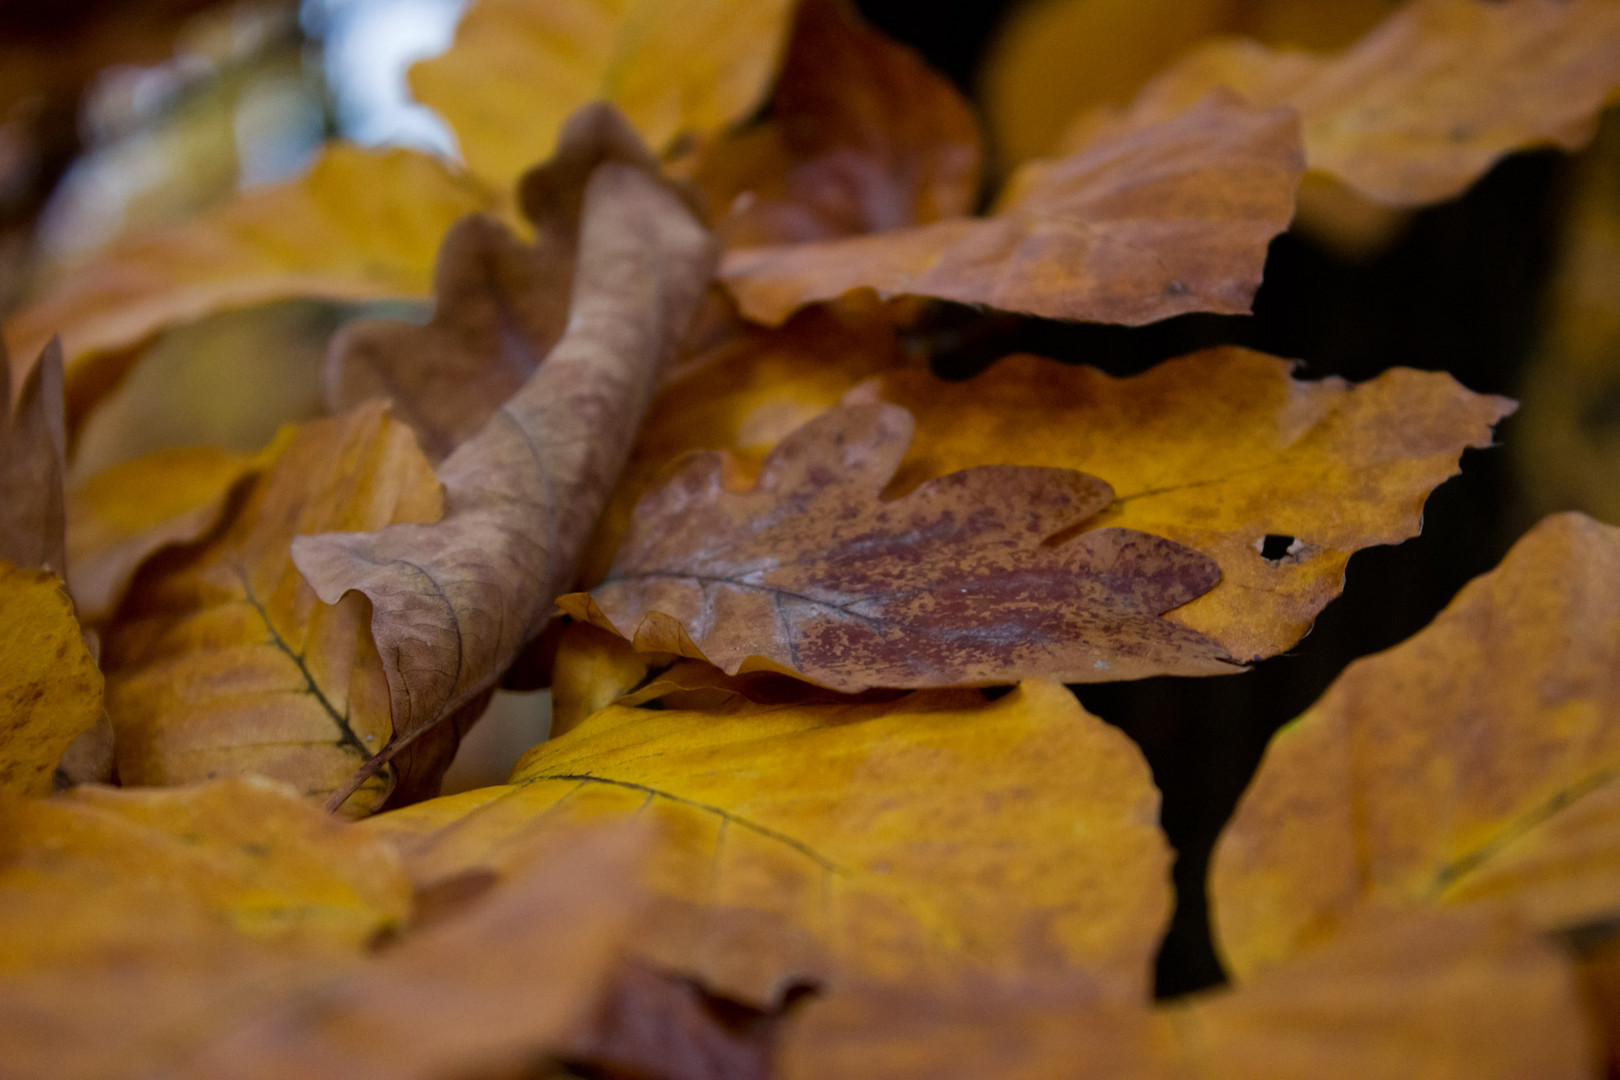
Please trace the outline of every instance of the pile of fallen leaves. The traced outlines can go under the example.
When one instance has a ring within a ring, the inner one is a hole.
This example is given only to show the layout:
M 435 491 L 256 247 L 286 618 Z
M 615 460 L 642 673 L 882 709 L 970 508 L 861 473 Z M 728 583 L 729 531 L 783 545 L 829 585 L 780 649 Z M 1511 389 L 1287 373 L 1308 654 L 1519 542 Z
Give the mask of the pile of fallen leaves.
M 1332 54 L 1216 37 L 1171 61 L 1125 105 L 1102 103 L 999 136 L 1006 173 L 979 214 L 986 156 L 974 116 L 949 83 L 836 0 L 606 4 L 477 0 L 448 52 L 414 68 L 414 93 L 454 126 L 465 168 L 411 151 L 331 146 L 303 179 L 245 194 L 180 226 L 114 243 L 13 317 L 0 442 L 0 1075 L 8 1077 L 876 1077 L 1589 1077 L 1620 1068 L 1620 530 L 1574 514 L 1545 519 L 1414 639 L 1355 664 L 1275 741 L 1217 848 L 1208 887 L 1230 987 L 1154 1006 L 1149 975 L 1173 902 L 1157 792 L 1136 744 L 1081 708 L 1064 683 L 1235 674 L 1294 645 L 1340 588 L 1352 552 L 1416 535 L 1426 497 L 1514 406 L 1437 374 L 1395 368 L 1363 384 L 1295 379 L 1290 362 L 1230 346 L 1183 356 L 1130 379 L 1019 354 L 962 383 L 938 379 L 912 326 L 933 301 L 1133 327 L 1187 312 L 1247 312 L 1273 237 L 1300 220 L 1343 235 L 1459 193 L 1515 149 L 1583 145 L 1620 82 L 1620 4 L 1612 0 L 1412 0 Z M 430 321 L 351 320 L 326 354 L 326 417 L 286 427 L 263 450 L 168 449 L 68 482 L 70 448 L 161 333 L 209 315 L 298 297 L 347 302 L 432 295 Z M 459 741 L 501 686 L 550 684 L 555 727 L 500 786 L 436 797 Z M 1115 25 L 1106 4 L 1050 4 L 1073 41 Z

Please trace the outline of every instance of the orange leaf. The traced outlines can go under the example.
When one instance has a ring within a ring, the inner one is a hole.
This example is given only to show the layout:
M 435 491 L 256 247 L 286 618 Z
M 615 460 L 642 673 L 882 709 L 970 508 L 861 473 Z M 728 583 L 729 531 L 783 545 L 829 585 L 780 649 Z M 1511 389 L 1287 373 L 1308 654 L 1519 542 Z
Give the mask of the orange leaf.
M 608 578 L 588 594 L 573 594 L 557 602 L 567 613 L 633 640 L 638 650 L 670 652 L 711 661 L 730 673 L 776 669 L 838 690 L 1009 682 L 1036 675 L 1085 682 L 1161 674 L 1211 674 L 1231 670 L 1233 662 L 1217 644 L 1158 616 L 1211 589 L 1220 573 L 1208 557 L 1157 537 L 1125 529 L 1102 529 L 1053 548 L 1042 542 L 1107 506 L 1114 494 L 1106 483 L 1078 472 L 989 465 L 944 476 L 891 503 L 878 498 L 911 443 L 911 416 L 893 406 L 857 406 L 834 411 L 799 430 L 771 452 L 753 491 L 725 491 L 719 454 L 698 455 L 665 487 L 643 501 Z
M 1030 166 L 1014 177 L 996 212 L 988 218 L 947 221 L 870 236 L 733 251 L 722 263 L 722 276 L 748 318 L 775 325 L 805 304 L 835 298 L 853 289 L 870 288 L 883 297 L 910 295 L 934 297 L 1057 318 L 1138 325 L 1193 311 L 1246 313 L 1258 287 L 1269 241 L 1288 226 L 1303 162 L 1296 119 L 1290 110 L 1257 110 L 1214 96 L 1170 120 L 1106 137 L 1063 159 Z
M 1216 41 L 1190 54 L 1148 85 L 1130 108 L 1133 125 L 1176 115 L 1216 87 L 1228 87 L 1258 106 L 1292 106 L 1301 112 L 1308 168 L 1334 176 L 1374 200 L 1397 206 L 1417 206 L 1449 199 L 1461 193 L 1507 153 L 1538 146 L 1580 147 L 1592 137 L 1599 112 L 1620 84 L 1620 7 L 1606 0 L 1412 0 L 1337 57 L 1268 48 L 1249 40 Z M 1082 118 L 1064 139 L 1069 147 L 1089 142 L 1099 117 Z
M 718 236 L 727 247 L 800 242 L 890 230 L 969 214 L 977 193 L 982 155 L 975 117 L 953 87 L 914 53 L 860 21 L 846 0 L 800 0 L 787 56 L 767 121 L 704 146 L 690 165 L 691 178 L 705 197 Z
M 220 775 L 256 773 L 283 779 L 312 794 L 329 793 L 385 742 L 392 731 L 384 675 L 367 627 L 367 608 L 362 597 L 324 605 L 294 569 L 289 550 L 294 535 L 333 528 L 381 526 L 395 521 L 431 521 L 441 514 L 441 490 L 409 431 L 374 404 L 340 418 L 312 422 L 291 435 L 272 466 L 249 483 L 233 513 L 200 542 L 168 552 L 145 567 L 104 637 L 103 658 L 120 776 L 127 785 L 175 784 Z M 387 784 L 370 789 L 372 804 L 386 794 Z
M 95 727 L 102 716 L 103 679 L 87 649 L 71 603 L 58 578 L 46 572 L 20 569 L 0 560 L 0 792 L 40 796 L 52 791 L 54 773 L 66 749 L 77 737 Z

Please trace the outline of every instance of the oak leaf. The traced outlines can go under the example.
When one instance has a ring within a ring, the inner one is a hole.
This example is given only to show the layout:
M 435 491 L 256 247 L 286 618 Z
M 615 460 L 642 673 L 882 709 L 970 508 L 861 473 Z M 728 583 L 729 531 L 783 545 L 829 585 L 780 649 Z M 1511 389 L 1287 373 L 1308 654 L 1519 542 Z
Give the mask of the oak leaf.
M 1215 674 L 1234 669 L 1221 646 L 1160 616 L 1210 590 L 1220 577 L 1214 562 L 1190 548 L 1131 529 L 1100 529 L 1054 547 L 1045 542 L 1108 506 L 1114 491 L 1098 478 L 1067 470 L 988 465 L 943 476 L 890 503 L 879 499 L 911 443 L 912 417 L 894 406 L 868 405 L 837 409 L 800 429 L 771 452 L 752 491 L 725 491 L 719 454 L 697 454 L 666 486 L 643 500 L 608 577 L 588 594 L 572 594 L 557 601 L 564 612 L 632 640 L 637 648 L 709 660 L 731 674 L 763 669 L 789 673 L 836 690 L 997 683 L 1038 676 L 1086 682 L 1164 674 Z
M 749 319 L 775 325 L 804 305 L 867 287 L 882 296 L 926 296 L 1056 318 L 1139 325 L 1189 312 L 1246 313 L 1260 280 L 1269 240 L 1288 227 L 1303 161 L 1296 116 L 1287 109 L 1257 110 L 1222 95 L 1215 95 L 1168 120 L 1112 134 L 1062 159 L 1030 164 L 1013 178 L 994 212 L 985 218 L 944 221 L 875 235 L 732 251 L 723 260 L 721 276 Z
M 336 604 L 349 592 L 363 593 L 373 607 L 371 626 L 387 675 L 394 738 L 353 780 L 357 783 L 463 708 L 473 707 L 552 618 L 554 600 L 573 583 L 583 548 L 620 470 L 661 370 L 668 364 L 712 276 L 714 241 L 662 179 L 640 165 L 609 159 L 594 167 L 583 187 L 575 272 L 567 330 L 531 376 L 478 433 L 457 447 L 437 470 L 445 488 L 446 515 L 430 525 L 408 524 L 378 532 L 305 536 L 293 542 L 293 559 L 322 600 Z M 585 115 L 581 133 L 594 131 L 592 117 L 623 125 L 598 109 Z M 565 145 L 558 160 L 571 162 L 573 151 Z M 333 795 L 340 802 L 352 784 Z
M 504 188 L 534 162 L 553 153 L 566 119 L 579 108 L 600 99 L 614 104 L 655 151 L 662 152 L 677 134 L 715 132 L 749 113 L 762 100 L 779 65 L 793 11 L 792 0 L 695 0 L 675 6 L 653 0 L 581 0 L 563 5 L 537 0 L 478 0 L 462 19 L 449 50 L 413 66 L 408 77 L 415 97 L 441 114 L 455 131 L 461 153 L 473 172 Z
M 1351 665 L 1310 711 L 1277 735 L 1215 850 L 1210 890 L 1219 949 L 1237 979 L 1249 978 L 1339 934 L 1341 925 L 1367 907 L 1506 906 L 1548 932 L 1586 931 L 1599 944 L 1620 918 L 1620 691 L 1613 676 L 1620 639 L 1620 530 L 1573 513 L 1546 519 L 1517 543 L 1497 569 L 1469 584 L 1427 629 L 1395 648 Z M 1600 1003 L 1610 1030 L 1611 1060 L 1620 1061 L 1620 1000 Z
M 38 796 L 50 793 L 59 761 L 76 738 L 96 727 L 102 716 L 103 678 L 86 646 L 72 604 L 58 578 L 47 572 L 20 568 L 0 560 L 0 792 Z
M 1156 824 L 1158 797 L 1140 753 L 1122 733 L 1085 713 L 1062 685 L 1031 681 L 993 703 L 974 691 L 925 691 L 889 704 L 754 706 L 707 713 L 608 707 L 567 735 L 534 748 L 517 766 L 510 785 L 445 797 L 370 818 L 357 828 L 396 843 L 420 889 L 482 868 L 498 870 L 533 830 L 574 821 L 645 817 L 665 826 L 651 878 L 660 903 L 635 941 L 635 951 L 660 968 L 690 974 L 715 993 L 768 1008 L 790 985 L 847 968 L 877 978 L 903 979 L 947 963 L 974 962 L 1009 977 L 1082 970 L 1107 997 L 1135 1001 L 1147 991 L 1151 958 L 1169 910 L 1168 848 Z
M 295 535 L 342 527 L 377 527 L 398 521 L 434 521 L 442 512 L 442 491 L 409 431 L 374 403 L 343 417 L 311 422 L 286 439 L 272 463 L 246 485 L 231 513 L 198 542 L 167 551 L 143 568 L 104 636 L 102 659 L 121 781 L 128 785 L 170 785 L 222 775 L 257 773 L 285 780 L 312 794 L 330 793 L 392 734 L 386 680 L 367 626 L 368 607 L 360 596 L 325 605 L 298 574 L 288 549 Z M 370 806 L 386 794 L 391 779 L 367 789 Z
M 6 337 L 12 349 L 14 376 L 59 331 L 64 343 L 69 416 L 79 417 L 120 379 L 132 361 L 131 349 L 166 327 L 219 311 L 293 297 L 363 300 L 427 295 L 435 252 L 448 226 L 466 213 L 491 206 L 493 198 L 476 183 L 455 174 L 434 158 L 408 150 L 368 151 L 339 143 L 330 145 L 307 174 L 287 184 L 245 193 L 183 224 L 120 241 L 51 288 L 7 322 Z
M 1086 986 L 1010 985 L 971 971 L 908 986 L 857 984 L 808 1003 L 789 1023 L 777 1074 L 788 1080 L 853 1074 L 876 1080 L 915 1080 L 953 1074 L 983 1080 L 1027 1080 L 1055 1076 L 1084 1080 L 1294 1080 L 1402 1080 L 1412 1076 L 1505 1080 L 1530 1076 L 1571 1080 L 1588 1077 L 1587 1039 L 1566 956 L 1516 922 L 1486 913 L 1425 913 L 1362 917 L 1344 938 L 1300 956 L 1238 988 L 1194 996 L 1150 1010 L 1143 1004 L 1107 1003 Z
M 863 23 L 846 0 L 801 0 L 767 120 L 702 147 L 686 170 L 705 200 L 718 237 L 728 247 L 801 242 L 884 231 L 967 215 L 977 196 L 982 153 L 974 115 L 949 82 L 910 50 Z
M 917 437 L 894 483 L 903 490 L 949 472 L 992 462 L 1075 469 L 1101 477 L 1114 487 L 1114 500 L 1089 524 L 1139 529 L 1197 549 L 1220 564 L 1221 584 L 1165 617 L 1218 642 L 1244 662 L 1280 653 L 1304 636 L 1316 614 L 1340 592 L 1350 554 L 1364 546 L 1397 543 L 1418 533 L 1428 492 L 1456 471 L 1463 448 L 1490 446 L 1492 425 L 1515 408 L 1508 399 L 1471 393 L 1446 374 L 1394 369 L 1357 386 L 1334 377 L 1310 382 L 1291 377 L 1291 363 L 1241 348 L 1222 347 L 1167 361 L 1140 375 L 1117 380 L 1093 368 L 1060 364 L 1028 355 L 1009 356 L 974 378 L 953 384 L 914 370 L 883 374 L 849 396 L 850 401 L 880 400 L 904 406 L 917 417 Z
M 499 1069 L 560 1046 L 608 977 L 639 895 L 636 870 L 647 837 L 637 828 L 552 833 L 523 856 L 510 883 L 425 927 L 428 912 L 388 847 L 307 805 L 293 789 L 250 777 L 161 792 L 80 788 L 64 799 L 0 801 L 5 846 L 0 868 L 1 1037 L 7 1048 L 7 1075 L 56 1079 L 123 1075 L 296 1077 L 340 1072 L 349 1077 L 439 1077 L 447 1065 Z M 366 955 L 379 936 L 402 936 L 386 953 Z
M 1335 56 L 1269 48 L 1247 39 L 1218 40 L 1190 53 L 1149 84 L 1129 108 L 1133 125 L 1175 115 L 1216 87 L 1229 88 L 1257 106 L 1294 106 L 1301 115 L 1308 168 L 1330 175 L 1376 201 L 1398 206 L 1419 206 L 1459 195 L 1504 155 L 1538 145 L 1578 149 L 1592 138 L 1600 111 L 1620 85 L 1620 9 L 1606 0 L 1415 0 L 1402 6 L 1355 44 Z M 1064 138 L 1069 147 L 1090 142 L 1102 117 L 1082 117 Z

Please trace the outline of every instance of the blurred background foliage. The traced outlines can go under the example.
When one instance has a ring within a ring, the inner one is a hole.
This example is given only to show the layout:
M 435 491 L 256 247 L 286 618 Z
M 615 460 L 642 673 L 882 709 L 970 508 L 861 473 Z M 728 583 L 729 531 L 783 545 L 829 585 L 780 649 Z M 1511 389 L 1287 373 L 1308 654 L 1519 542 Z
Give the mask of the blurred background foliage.
M 1424 626 L 1466 580 L 1494 565 L 1517 536 L 1544 513 L 1575 508 L 1620 523 L 1620 121 L 1610 117 L 1592 148 L 1574 158 L 1551 152 L 1510 157 L 1459 200 L 1416 213 L 1387 211 L 1326 188 L 1303 192 L 1299 227 L 1275 241 L 1253 317 L 1187 316 L 1140 329 L 1066 324 L 933 304 L 911 331 L 944 378 L 965 378 L 1006 353 L 1025 350 L 1126 375 L 1209 344 L 1238 343 L 1299 360 L 1304 376 L 1364 379 L 1395 365 L 1450 372 L 1471 389 L 1520 398 L 1524 408 L 1499 428 L 1501 447 L 1466 455 L 1462 473 L 1432 497 L 1421 538 L 1354 557 L 1345 591 L 1296 650 L 1237 677 L 1090 686 L 1078 691 L 1085 706 L 1129 732 L 1146 751 L 1164 794 L 1164 825 L 1181 855 L 1175 872 L 1181 901 L 1159 965 L 1159 992 L 1177 994 L 1222 978 L 1209 941 L 1202 883 L 1209 849 L 1276 727 L 1303 711 L 1350 660 L 1390 646 Z M 463 0 L 59 0 L 49 5 L 0 0 L 0 306 L 7 310 L 120 235 L 180 220 L 241 190 L 295 176 L 329 136 L 455 152 L 448 129 L 407 95 L 404 67 L 448 45 Z M 1048 148 L 1084 104 L 1123 100 L 1185 47 L 1215 32 L 1244 33 L 1274 43 L 1333 49 L 1353 40 L 1396 6 L 1389 0 L 965 0 L 949 10 L 917 0 L 865 0 L 857 6 L 881 29 L 919 49 L 981 107 L 997 173 Z M 320 411 L 319 364 L 328 336 L 354 310 L 300 301 L 220 315 L 168 332 L 81 431 L 73 468 L 77 477 L 168 445 L 211 444 L 251 452 L 279 425 Z M 486 721 L 480 729 L 523 748 L 534 726 Z M 503 744 L 480 752 L 508 762 L 516 750 Z M 455 786 L 492 780 L 471 766 Z

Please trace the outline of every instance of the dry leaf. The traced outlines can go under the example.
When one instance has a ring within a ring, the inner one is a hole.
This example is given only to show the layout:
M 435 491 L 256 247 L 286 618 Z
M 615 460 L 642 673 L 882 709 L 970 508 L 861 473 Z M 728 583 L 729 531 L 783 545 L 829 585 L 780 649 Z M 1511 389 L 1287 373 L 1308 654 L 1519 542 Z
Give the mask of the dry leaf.
M 410 432 L 375 403 L 343 417 L 313 422 L 294 433 L 267 470 L 247 485 L 232 513 L 199 543 L 166 552 L 145 566 L 103 639 L 102 663 L 108 678 L 108 708 L 116 732 L 119 775 L 126 785 L 168 785 L 223 775 L 258 773 L 280 778 L 313 795 L 330 793 L 386 742 L 392 731 L 385 677 L 367 626 L 367 606 L 360 596 L 324 605 L 299 575 L 288 552 L 294 535 L 334 528 L 373 528 L 399 521 L 432 521 L 442 512 L 441 490 Z M 387 794 L 387 782 L 369 788 L 368 806 Z
M 67 395 L 70 414 L 76 418 L 121 378 L 132 358 L 128 351 L 164 328 L 223 310 L 292 297 L 356 300 L 427 295 L 435 252 L 452 221 L 491 204 L 491 196 L 432 157 L 402 149 L 375 152 L 333 143 L 306 175 L 285 185 L 248 192 L 184 224 L 117 243 L 53 287 L 8 322 L 5 334 L 15 357 L 33 357 L 53 334 L 61 333 L 67 361 Z
M 1216 41 L 1190 54 L 1148 85 L 1129 109 L 1134 125 L 1174 116 L 1218 86 L 1233 90 L 1257 106 L 1292 106 L 1300 111 L 1308 168 L 1331 175 L 1374 200 L 1396 206 L 1418 206 L 1458 196 L 1505 154 L 1542 145 L 1576 149 L 1592 137 L 1599 112 L 1620 84 L 1620 7 L 1607 0 L 1412 0 L 1337 57 L 1278 49 L 1239 39 Z M 1082 118 L 1064 138 L 1069 147 L 1089 142 L 1098 118 Z
M 1076 471 L 986 465 L 938 478 L 892 503 L 879 498 L 911 443 L 912 418 L 894 406 L 866 405 L 839 409 L 803 427 L 772 451 L 752 491 L 725 491 L 721 455 L 698 454 L 663 488 L 643 500 L 609 576 L 588 594 L 570 594 L 557 604 L 571 615 L 632 640 L 638 649 L 706 659 L 731 673 L 774 669 L 836 690 L 1002 683 L 1038 676 L 1085 683 L 1160 674 L 1211 674 L 1232 671 L 1234 663 L 1216 643 L 1158 616 L 1212 589 L 1220 572 L 1209 558 L 1178 544 L 1132 530 L 1102 528 L 1055 547 L 1044 542 L 1105 508 L 1114 496 L 1107 483 Z
M 1290 110 L 1256 110 L 1217 94 L 1172 119 L 1103 138 L 1066 158 L 1026 166 L 1013 180 L 991 217 L 948 221 L 871 236 L 734 251 L 722 263 L 722 277 L 748 318 L 775 326 L 804 305 L 868 287 L 883 297 L 906 295 L 933 297 L 1056 318 L 1139 325 L 1193 311 L 1246 314 L 1260 279 L 1269 240 L 1288 227 L 1303 161 L 1297 119 Z
M 42 569 L 66 578 L 64 487 L 66 445 L 61 342 L 52 339 L 28 371 L 15 398 L 11 390 L 13 374 L 4 346 L 0 344 L 0 364 L 7 368 L 0 376 L 0 508 L 0 560 L 28 569 Z
M 409 79 L 415 97 L 441 114 L 454 129 L 462 155 L 473 172 L 502 188 L 555 149 L 566 119 L 579 108 L 600 99 L 615 104 L 655 151 L 662 151 L 677 134 L 715 132 L 749 113 L 762 99 L 779 64 L 792 14 L 791 0 L 697 0 L 673 6 L 654 0 L 573 0 L 565 5 L 536 0 L 478 0 L 465 15 L 448 52 L 412 66 Z
M 1572 513 L 1546 519 L 1520 541 L 1496 570 L 1472 582 L 1427 629 L 1398 647 L 1350 666 L 1313 708 L 1276 737 L 1216 849 L 1210 878 L 1219 947 L 1234 974 L 1245 979 L 1337 934 L 1342 923 L 1369 905 L 1497 905 L 1510 907 L 1544 930 L 1571 931 L 1614 924 L 1620 917 L 1620 695 L 1614 658 L 1620 651 L 1620 530 Z
M 411 886 L 388 847 L 310 807 L 293 790 L 251 777 L 162 792 L 80 788 L 66 799 L 0 802 L 0 968 L 0 1036 L 7 1048 L 7 1076 L 57 1080 L 127 1075 L 279 1077 L 328 1076 L 438 1079 L 447 1064 L 495 1069 L 557 1047 L 593 1005 L 622 941 L 638 896 L 635 869 L 646 847 L 643 829 L 600 829 L 548 837 L 512 881 L 463 912 L 416 933 L 373 959 L 364 954 L 380 935 L 397 935 L 411 915 Z
M 1201 551 L 1220 564 L 1221 584 L 1166 617 L 1213 639 L 1244 662 L 1280 653 L 1304 636 L 1316 614 L 1341 591 L 1348 557 L 1361 547 L 1398 542 L 1418 534 L 1428 492 L 1456 471 L 1463 448 L 1490 446 L 1491 426 L 1514 408 L 1507 399 L 1473 394 L 1444 374 L 1395 369 L 1358 386 L 1333 377 L 1315 382 L 1293 379 L 1288 361 L 1229 346 L 1171 360 L 1135 377 L 1116 379 L 1090 367 L 1062 365 L 1028 355 L 1008 357 L 971 380 L 951 384 L 916 371 L 883 375 L 850 397 L 902 404 L 917 416 L 918 436 L 896 480 L 901 489 L 959 469 L 993 462 L 1076 469 L 1101 477 L 1114 487 L 1114 502 L 1089 524 L 1139 529 Z
M 727 247 L 813 241 L 896 229 L 966 215 L 977 197 L 982 153 L 974 115 L 951 84 L 913 52 L 860 21 L 847 0 L 800 0 L 787 57 L 765 122 L 703 147 L 690 167 L 691 178 L 705 198 L 717 235 Z
M 58 577 L 46 572 L 18 568 L 0 560 L 0 793 L 42 796 L 52 791 L 54 773 L 65 751 L 76 738 L 95 727 L 102 716 L 103 679 L 87 649 L 71 603 Z
M 373 397 L 390 397 L 399 415 L 416 430 L 429 456 L 437 463 L 478 430 L 522 387 L 566 330 L 578 258 L 585 188 L 597 166 L 608 161 L 633 166 L 656 178 L 660 166 L 611 106 L 597 104 L 582 109 L 568 121 L 555 157 L 525 174 L 519 190 L 522 206 L 537 239 L 525 244 L 497 219 L 477 214 L 458 221 L 446 238 L 435 269 L 435 313 L 426 325 L 387 319 L 361 320 L 345 325 L 331 344 L 326 373 L 328 406 L 338 413 Z
M 243 484 L 272 464 L 292 434 L 290 429 L 258 455 L 246 456 L 206 447 L 169 450 L 103 471 L 68 492 L 68 552 L 74 568 L 72 591 L 81 619 L 94 626 L 110 619 L 138 569 L 162 548 L 198 541 L 219 522 Z
M 1168 849 L 1156 825 L 1158 798 L 1140 753 L 1121 732 L 1086 714 L 1060 684 L 1032 682 L 992 703 L 973 691 L 924 692 L 882 705 L 743 706 L 721 713 L 608 707 L 568 735 L 536 747 L 521 761 L 510 785 L 443 798 L 369 819 L 361 828 L 395 841 L 422 886 L 504 863 L 514 843 L 545 823 L 644 816 L 666 825 L 652 881 L 663 901 L 636 948 L 658 967 L 692 974 L 715 993 L 769 1008 L 793 982 L 827 976 L 834 961 L 871 976 L 901 978 L 954 963 L 977 962 L 1005 975 L 1084 970 L 1108 996 L 1134 1001 L 1146 993 L 1153 951 L 1169 910 Z
M 1298 958 L 1234 991 L 1218 991 L 1157 1009 L 1100 1003 L 1083 988 L 1008 987 L 983 977 L 961 976 L 941 987 L 860 987 L 809 1003 L 789 1027 L 778 1074 L 785 1079 L 856 1075 L 874 1080 L 909 1080 L 951 1075 L 986 1080 L 1194 1080 L 1406 1080 L 1415 1077 L 1461 1080 L 1575 1079 L 1588 1077 L 1587 1040 L 1567 958 L 1515 922 L 1479 913 L 1390 915 L 1359 919 L 1353 934 Z
M 385 755 L 367 763 L 369 772 L 491 689 L 505 670 L 552 617 L 554 599 L 571 585 L 586 541 L 624 461 L 661 369 L 668 363 L 710 280 L 714 246 L 710 236 L 662 181 L 638 166 L 610 159 L 597 166 L 584 187 L 576 272 L 567 331 L 532 376 L 479 433 L 460 445 L 437 470 L 446 490 L 447 515 L 430 526 L 405 525 L 374 534 L 303 536 L 293 544 L 295 562 L 322 599 L 334 604 L 352 590 L 365 594 L 373 605 L 372 630 L 387 671 L 394 734 Z
M 557 650 L 551 684 L 552 706 L 551 737 L 557 737 L 577 727 L 590 716 L 645 682 L 655 670 L 667 667 L 677 659 L 673 655 L 637 652 L 618 636 L 584 623 L 570 623 L 564 631 Z

